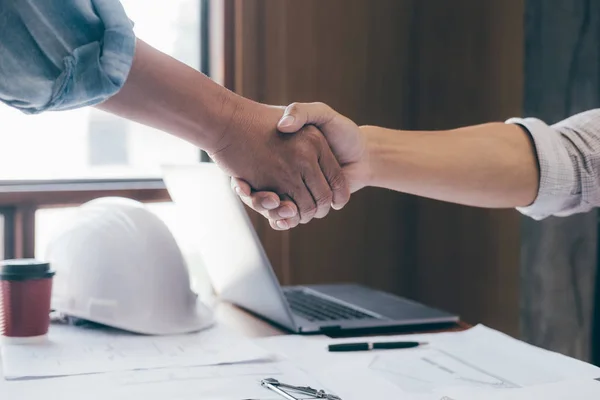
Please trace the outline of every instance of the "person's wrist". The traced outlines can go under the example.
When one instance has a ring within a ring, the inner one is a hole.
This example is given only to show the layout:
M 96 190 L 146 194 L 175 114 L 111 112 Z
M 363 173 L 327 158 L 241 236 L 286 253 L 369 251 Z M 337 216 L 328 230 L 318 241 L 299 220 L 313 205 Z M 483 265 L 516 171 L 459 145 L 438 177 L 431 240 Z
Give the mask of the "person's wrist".
M 220 115 L 218 116 L 219 124 L 219 133 L 215 137 L 215 141 L 211 143 L 207 151 L 211 155 L 222 151 L 236 141 L 242 140 L 243 137 L 249 135 L 254 125 L 264 123 L 266 119 L 273 119 L 273 128 L 283 113 L 283 108 L 274 106 L 271 106 L 256 102 L 234 94 L 233 96 L 225 100 L 222 105 Z
M 202 148 L 211 156 L 222 151 L 224 149 L 229 146 L 233 139 L 231 136 L 234 130 L 234 126 L 239 124 L 238 121 L 245 112 L 246 107 L 246 99 L 233 93 L 228 92 L 219 97 L 216 102 L 219 106 L 215 109 L 214 120 L 214 130 L 208 137 L 207 143 Z
M 377 186 L 377 171 L 379 167 L 378 163 L 379 157 L 378 155 L 380 144 L 378 128 L 373 126 L 362 126 L 359 128 L 365 144 L 365 151 L 361 161 L 363 173 L 363 178 L 364 186 Z

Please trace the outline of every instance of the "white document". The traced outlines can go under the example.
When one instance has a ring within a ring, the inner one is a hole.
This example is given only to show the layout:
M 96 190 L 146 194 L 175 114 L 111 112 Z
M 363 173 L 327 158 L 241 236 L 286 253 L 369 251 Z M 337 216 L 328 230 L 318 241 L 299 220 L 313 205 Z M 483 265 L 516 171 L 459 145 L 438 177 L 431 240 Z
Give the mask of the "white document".
M 131 371 L 20 381 L 8 381 L 0 382 L 0 399 L 5 400 L 15 400 L 49 398 L 55 398 L 63 400 L 133 400 L 137 399 L 150 400 L 228 400 L 253 399 L 270 400 L 284 400 L 281 396 L 261 386 L 260 381 L 266 378 L 273 378 L 285 383 L 296 385 L 308 385 L 315 388 L 330 391 L 308 373 L 287 362 L 266 362 L 262 363 L 180 368 L 173 368 L 137 371 Z
M 500 393 L 491 393 L 465 388 L 455 388 L 448 391 L 443 400 L 538 400 L 564 400 L 568 399 L 585 400 L 596 400 L 600 399 L 600 381 L 586 379 L 588 380 L 580 380 L 568 381 L 512 390 L 503 391 Z
M 210 329 L 193 334 L 172 336 L 142 336 L 114 330 L 97 330 L 71 326 L 51 325 L 48 343 L 37 345 L 5 345 L 1 348 L 4 377 L 10 379 L 35 378 L 142 369 L 212 365 L 269 359 L 269 354 L 249 340 L 237 335 L 222 327 L 216 326 Z
M 323 337 L 316 337 L 303 339 L 295 337 L 278 337 L 261 339 L 258 343 L 273 352 L 278 353 L 318 373 L 330 386 L 340 390 L 343 399 L 383 398 L 440 400 L 447 389 L 458 387 L 476 388 L 490 393 L 575 379 L 592 379 L 600 377 L 600 368 L 554 353 L 537 348 L 481 325 L 464 332 L 334 340 Z M 335 343 L 369 341 L 390 341 L 407 340 L 426 341 L 430 345 L 412 349 L 341 353 L 328 353 L 327 344 Z

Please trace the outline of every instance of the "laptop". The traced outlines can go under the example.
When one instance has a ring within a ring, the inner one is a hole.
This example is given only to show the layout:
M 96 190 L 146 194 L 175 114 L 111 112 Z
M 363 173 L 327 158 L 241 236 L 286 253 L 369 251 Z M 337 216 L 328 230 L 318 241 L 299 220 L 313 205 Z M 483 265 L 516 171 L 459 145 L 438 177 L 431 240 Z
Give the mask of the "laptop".
M 336 331 L 371 330 L 386 328 L 452 324 L 458 321 L 458 316 L 391 294 L 356 284 L 340 284 L 285 286 L 280 285 L 243 204 L 231 188 L 229 178 L 215 164 L 203 163 L 199 165 L 163 167 L 164 181 L 172 198 L 189 223 L 209 278 L 216 293 L 220 299 L 230 302 L 287 330 L 301 334 L 318 333 L 330 334 Z

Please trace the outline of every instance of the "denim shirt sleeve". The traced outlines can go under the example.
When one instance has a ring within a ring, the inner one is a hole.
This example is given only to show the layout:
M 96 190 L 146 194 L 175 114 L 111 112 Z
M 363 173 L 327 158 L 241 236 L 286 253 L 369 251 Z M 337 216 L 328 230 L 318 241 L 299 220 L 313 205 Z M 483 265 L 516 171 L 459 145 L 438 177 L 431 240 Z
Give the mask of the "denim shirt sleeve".
M 132 25 L 119 0 L 0 0 L 0 101 L 29 114 L 34 114 L 49 110 L 67 110 L 101 103 L 119 91 L 124 84 L 132 64 L 136 41 Z

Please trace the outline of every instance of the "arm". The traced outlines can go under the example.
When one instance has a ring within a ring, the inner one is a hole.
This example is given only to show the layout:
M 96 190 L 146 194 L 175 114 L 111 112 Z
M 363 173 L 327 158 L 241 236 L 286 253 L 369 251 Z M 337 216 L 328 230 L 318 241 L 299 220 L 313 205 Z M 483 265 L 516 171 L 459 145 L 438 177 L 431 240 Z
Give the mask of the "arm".
M 157 50 L 138 39 L 131 69 L 126 82 L 119 92 L 96 106 L 105 111 L 168 132 L 198 146 L 211 154 L 217 153 L 226 143 L 225 135 L 237 118 L 243 113 L 264 113 L 268 107 L 243 98 L 224 88 L 192 68 Z M 281 116 L 282 112 L 276 108 L 271 108 L 271 119 Z
M 530 205 L 536 197 L 538 186 L 538 169 L 533 146 L 527 133 L 519 126 L 501 123 L 493 123 L 445 131 L 416 132 L 412 131 L 398 131 L 375 127 L 361 127 L 366 138 L 371 170 L 369 185 L 386 188 L 435 199 L 467 205 L 491 208 L 504 208 Z
M 341 208 L 347 201 L 349 193 L 343 174 L 324 137 L 313 127 L 303 128 L 305 134 L 297 137 L 284 137 L 275 129 L 284 109 L 260 104 L 238 96 L 217 84 L 199 72 L 135 39 L 131 25 L 118 0 L 72 0 L 68 2 L 9 1 L 0 14 L 0 32 L 9 39 L 0 46 L 0 68 L 0 100 L 27 113 L 37 113 L 50 110 L 62 110 L 93 105 L 113 113 L 171 133 L 208 151 L 215 161 L 231 176 L 242 177 L 255 187 L 274 191 L 295 200 L 303 222 L 326 215 L 332 203 Z
M 143 42 L 138 41 L 132 68 L 122 90 L 98 107 L 115 114 L 169 132 L 206 150 L 215 162 L 231 176 L 244 178 L 255 187 L 272 190 L 295 200 L 300 210 L 301 221 L 307 222 L 314 217 L 321 218 L 327 214 L 332 204 L 340 208 L 348 201 L 349 193 L 341 170 L 324 137 L 313 127 L 301 127 L 305 134 L 294 137 L 283 137 L 277 131 L 276 125 L 283 114 L 283 109 L 260 104 L 239 96 L 217 84 L 201 73 L 154 49 Z
M 537 119 L 514 119 L 504 123 L 493 123 L 444 131 L 422 132 L 400 131 L 368 126 L 359 128 L 345 123 L 341 130 L 338 122 L 348 120 L 325 105 L 301 104 L 286 112 L 293 114 L 293 123 L 280 129 L 290 132 L 301 124 L 313 121 L 323 131 L 334 151 L 346 148 L 349 142 L 359 143 L 363 140 L 364 155 L 343 164 L 343 169 L 352 187 L 377 186 L 450 202 L 489 208 L 504 207 L 516 207 L 525 214 L 537 219 L 553 215 L 563 216 L 586 211 L 595 206 L 600 206 L 600 108 L 579 114 L 550 127 Z M 285 209 L 286 216 L 292 214 L 295 205 L 287 201 L 282 202 L 280 207 L 263 207 L 262 199 L 278 200 L 271 192 L 250 192 L 250 188 L 244 181 L 233 181 L 245 202 L 271 220 L 271 225 L 277 229 L 287 229 L 298 224 L 293 217 L 284 218 L 279 213 Z

